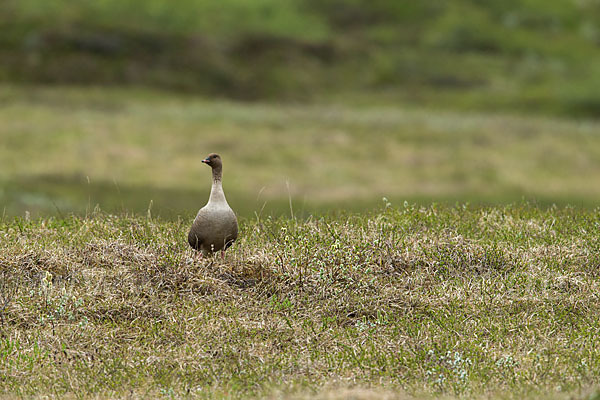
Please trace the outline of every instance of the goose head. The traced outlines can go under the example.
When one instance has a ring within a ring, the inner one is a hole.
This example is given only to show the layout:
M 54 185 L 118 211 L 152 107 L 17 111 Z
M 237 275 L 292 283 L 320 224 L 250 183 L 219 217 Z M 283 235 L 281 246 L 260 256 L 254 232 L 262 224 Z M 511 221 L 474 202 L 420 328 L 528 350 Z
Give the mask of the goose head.
M 220 167 L 222 167 L 222 163 L 221 159 L 219 155 L 214 153 L 210 153 L 203 161 L 202 159 L 202 163 L 204 163 L 208 165 L 213 169 L 217 169 Z

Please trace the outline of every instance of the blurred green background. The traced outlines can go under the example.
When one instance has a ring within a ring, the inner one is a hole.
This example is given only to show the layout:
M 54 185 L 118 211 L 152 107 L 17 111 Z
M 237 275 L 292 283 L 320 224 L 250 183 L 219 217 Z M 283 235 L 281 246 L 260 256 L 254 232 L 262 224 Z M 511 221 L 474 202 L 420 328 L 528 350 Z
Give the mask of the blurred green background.
M 406 201 L 420 203 L 443 202 L 500 203 L 529 200 L 545 205 L 566 203 L 593 208 L 597 204 L 600 176 L 600 0 L 425 0 L 223 0 L 219 1 L 169 0 L 3 0 L 0 4 L 0 202 L 4 215 L 84 213 L 98 205 L 104 210 L 144 212 L 151 206 L 153 214 L 169 218 L 192 215 L 206 201 L 210 183 L 210 170 L 199 162 L 209 152 L 219 152 L 225 161 L 224 184 L 230 204 L 242 215 L 290 213 L 303 214 L 344 209 L 359 211 L 381 206 L 383 196 L 394 204 Z

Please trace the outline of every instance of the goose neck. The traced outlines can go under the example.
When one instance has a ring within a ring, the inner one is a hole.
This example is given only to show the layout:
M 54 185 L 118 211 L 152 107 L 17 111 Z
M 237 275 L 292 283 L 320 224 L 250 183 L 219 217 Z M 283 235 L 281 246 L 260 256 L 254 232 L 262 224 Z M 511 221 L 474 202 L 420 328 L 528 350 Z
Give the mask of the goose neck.
M 209 203 L 227 203 L 222 186 L 222 174 L 220 169 L 217 171 L 213 169 L 213 174 L 212 185 L 209 199 Z

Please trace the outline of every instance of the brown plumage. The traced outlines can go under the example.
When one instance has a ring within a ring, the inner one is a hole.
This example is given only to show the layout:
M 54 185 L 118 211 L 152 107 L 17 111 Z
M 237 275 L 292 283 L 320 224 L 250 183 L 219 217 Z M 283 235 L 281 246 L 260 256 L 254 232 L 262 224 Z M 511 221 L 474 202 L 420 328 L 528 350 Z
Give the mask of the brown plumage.
M 199 210 L 190 230 L 188 236 L 188 241 L 191 247 L 197 251 L 201 251 L 203 255 L 208 255 L 220 250 L 225 250 L 237 239 L 238 229 L 237 219 L 233 211 L 228 204 L 225 197 L 222 186 L 222 162 L 219 155 L 212 153 L 205 159 L 201 161 L 212 168 L 212 185 L 209 199 L 207 204 Z

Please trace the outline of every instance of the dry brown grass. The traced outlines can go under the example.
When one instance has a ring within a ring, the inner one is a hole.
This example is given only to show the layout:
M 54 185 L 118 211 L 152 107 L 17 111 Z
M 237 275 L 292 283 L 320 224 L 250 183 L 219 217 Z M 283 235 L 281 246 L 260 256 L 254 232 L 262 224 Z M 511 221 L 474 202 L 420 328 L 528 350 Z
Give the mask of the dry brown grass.
M 184 238 L 189 221 L 164 222 L 145 218 L 96 213 L 88 218 L 2 220 L 0 236 L 0 392 L 6 396 L 95 397 L 137 397 L 154 396 L 214 398 L 247 396 L 346 398 L 403 398 L 436 396 L 514 398 L 566 392 L 576 397 L 597 383 L 600 373 L 599 334 L 600 244 L 598 213 L 567 208 L 543 211 L 526 205 L 501 208 L 421 208 L 409 206 L 397 210 L 391 207 L 368 216 L 314 217 L 304 221 L 282 219 L 242 220 L 240 239 L 222 262 L 218 259 L 195 262 Z

